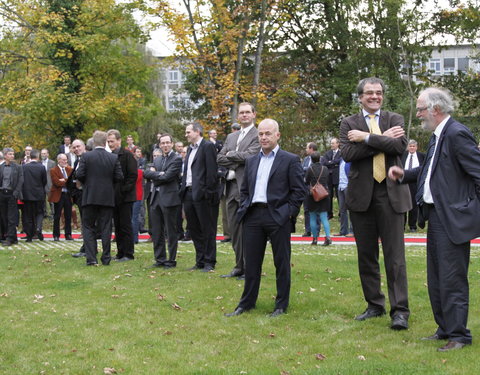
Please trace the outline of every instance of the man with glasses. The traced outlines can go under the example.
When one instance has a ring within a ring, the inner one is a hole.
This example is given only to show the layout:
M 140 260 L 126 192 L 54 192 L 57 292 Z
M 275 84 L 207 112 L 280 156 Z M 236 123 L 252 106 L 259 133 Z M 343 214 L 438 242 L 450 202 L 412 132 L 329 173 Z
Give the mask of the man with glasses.
M 388 168 L 395 165 L 401 166 L 400 157 L 408 144 L 403 129 L 404 121 L 401 115 L 391 112 L 381 110 L 385 91 L 385 84 L 381 79 L 373 77 L 360 80 L 357 90 L 362 108 L 361 112 L 344 119 L 340 127 L 341 152 L 344 160 L 351 163 L 346 199 L 347 207 L 350 211 L 357 247 L 360 278 L 365 299 L 368 304 L 367 309 L 354 319 L 361 321 L 385 314 L 385 297 L 381 289 L 381 281 L 379 260 L 379 237 L 382 242 L 390 305 L 391 328 L 397 330 L 407 329 L 409 316 L 407 280 L 404 241 L 404 214 L 411 209 L 411 201 L 408 186 L 398 184 L 385 178 Z

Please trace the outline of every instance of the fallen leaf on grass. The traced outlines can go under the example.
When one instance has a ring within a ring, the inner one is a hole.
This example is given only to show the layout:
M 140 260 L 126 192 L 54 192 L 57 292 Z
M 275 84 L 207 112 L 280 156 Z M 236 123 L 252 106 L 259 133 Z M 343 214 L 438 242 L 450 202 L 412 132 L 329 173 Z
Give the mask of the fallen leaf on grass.
M 45 296 L 38 294 L 36 294 L 34 295 L 35 299 L 43 299 L 44 297 Z
M 113 295 L 110 297 L 114 298 L 118 298 L 121 296 L 117 295 Z
M 365 361 L 366 360 L 365 356 L 361 355 L 360 354 L 357 358 L 358 360 Z
M 182 310 L 182 309 L 178 304 L 174 303 L 171 305 L 173 307 L 171 308 L 175 308 L 173 309 L 180 311 L 178 310 Z
M 132 277 L 132 275 L 128 273 L 127 273 L 123 276 Z
M 275 333 L 271 332 L 269 334 L 270 339 L 271 338 L 275 338 L 276 337 Z
M 114 351 L 116 349 L 112 348 L 108 348 L 109 351 Z
M 314 288 L 310 287 L 309 290 L 310 292 L 314 292 L 317 290 Z
M 8 293 L 4 292 L 0 294 L 0 297 L 9 297 Z
M 103 373 L 107 375 L 116 374 L 117 372 L 115 368 L 111 368 L 107 367 L 102 370 L 105 372 Z
M 257 344 L 260 342 L 257 340 L 252 340 L 253 343 Z
M 218 300 L 222 300 L 224 297 L 222 296 L 218 296 L 214 299 Z
M 282 370 L 280 374 L 283 375 L 290 375 L 290 372 L 283 370 Z
M 445 359 L 443 359 L 441 360 L 442 364 L 444 364 L 448 361 Z
M 149 275 L 148 277 L 152 279 L 156 278 L 155 277 L 154 275 Z
M 72 349 L 71 352 L 75 352 L 73 353 L 77 352 L 77 349 Z
M 325 360 L 326 358 L 326 356 L 320 353 L 316 353 L 318 354 L 315 354 L 315 358 L 318 360 Z
M 167 331 L 164 332 L 164 335 L 171 335 L 174 333 L 172 332 L 167 330 Z
M 165 300 L 165 296 L 160 294 L 158 294 L 157 297 L 158 300 L 161 301 Z

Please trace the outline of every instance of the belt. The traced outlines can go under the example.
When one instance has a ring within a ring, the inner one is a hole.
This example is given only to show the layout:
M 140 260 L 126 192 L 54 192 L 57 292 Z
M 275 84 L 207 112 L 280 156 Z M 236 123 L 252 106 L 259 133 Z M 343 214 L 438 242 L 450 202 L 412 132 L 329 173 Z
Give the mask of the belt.
M 254 208 L 268 208 L 268 204 L 267 203 L 259 202 L 254 202 L 256 203 L 252 203 L 251 207 Z
M 12 194 L 13 192 L 13 190 L 9 189 L 1 188 L 3 189 L 0 189 L 1 192 L 5 194 Z

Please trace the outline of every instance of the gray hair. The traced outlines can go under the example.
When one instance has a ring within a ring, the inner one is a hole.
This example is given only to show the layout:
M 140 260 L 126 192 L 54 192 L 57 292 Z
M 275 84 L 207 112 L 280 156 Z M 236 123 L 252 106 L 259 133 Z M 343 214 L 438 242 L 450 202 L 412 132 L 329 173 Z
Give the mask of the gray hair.
M 429 110 L 431 110 L 435 108 L 446 114 L 451 114 L 454 110 L 454 104 L 453 99 L 449 91 L 445 89 L 441 88 L 434 87 L 430 87 L 422 91 L 420 94 L 424 99 L 426 105 Z
M 95 131 L 92 138 L 93 138 L 93 147 L 105 147 L 106 145 L 107 138 L 107 134 L 106 132 L 97 130 L 98 131 Z
M 3 149 L 3 153 L 4 155 L 8 153 L 9 152 L 15 152 L 13 148 L 11 148 L 7 147 Z
M 203 135 L 203 130 L 204 132 L 203 126 L 198 122 L 193 122 L 188 124 L 188 125 L 192 126 L 192 130 L 196 132 L 199 132 L 200 135 Z
M 40 154 L 38 150 L 36 149 L 32 149 L 30 154 L 30 158 L 33 159 L 37 159 L 39 158 L 39 154 Z
M 410 144 L 414 145 L 418 145 L 418 142 L 416 140 L 412 139 L 411 140 L 410 139 L 408 143 L 410 146 Z

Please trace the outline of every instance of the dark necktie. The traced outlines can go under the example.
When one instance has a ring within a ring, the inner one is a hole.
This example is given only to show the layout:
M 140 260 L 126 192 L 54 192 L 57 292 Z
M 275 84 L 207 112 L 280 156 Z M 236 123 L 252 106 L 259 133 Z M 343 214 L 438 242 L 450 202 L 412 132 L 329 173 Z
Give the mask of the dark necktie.
M 424 204 L 423 198 L 424 190 L 424 186 L 429 167 L 434 154 L 435 149 L 436 137 L 433 133 L 429 142 L 427 154 L 421 173 L 420 180 L 419 178 L 418 183 L 417 192 L 415 196 L 415 199 L 418 205 Z
M 410 154 L 410 158 L 408 168 L 409 170 L 412 169 L 413 165 L 413 154 Z

